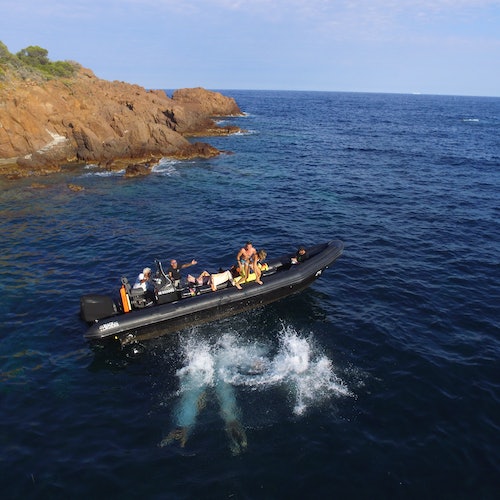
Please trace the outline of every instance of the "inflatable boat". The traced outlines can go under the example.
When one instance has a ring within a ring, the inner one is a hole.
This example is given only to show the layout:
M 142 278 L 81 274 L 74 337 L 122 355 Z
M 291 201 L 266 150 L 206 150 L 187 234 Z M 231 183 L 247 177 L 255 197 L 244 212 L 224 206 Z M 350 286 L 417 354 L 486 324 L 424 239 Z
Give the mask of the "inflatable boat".
M 307 259 L 296 264 L 294 252 L 268 261 L 262 272 L 261 285 L 251 278 L 242 283 L 240 289 L 228 282 L 218 285 L 214 292 L 209 284 L 200 286 L 190 283 L 176 289 L 164 271 L 160 261 L 156 261 L 156 273 L 153 278 L 154 290 L 147 291 L 131 288 L 126 277 L 122 277 L 122 283 L 119 300 L 103 295 L 85 295 L 80 298 L 80 316 L 89 326 L 84 337 L 91 341 L 118 341 L 123 345 L 137 341 L 154 338 L 189 327 L 232 316 L 244 311 L 263 306 L 296 293 L 308 287 L 342 254 L 344 245 L 340 240 L 333 240 L 327 243 L 320 244 L 306 248 Z

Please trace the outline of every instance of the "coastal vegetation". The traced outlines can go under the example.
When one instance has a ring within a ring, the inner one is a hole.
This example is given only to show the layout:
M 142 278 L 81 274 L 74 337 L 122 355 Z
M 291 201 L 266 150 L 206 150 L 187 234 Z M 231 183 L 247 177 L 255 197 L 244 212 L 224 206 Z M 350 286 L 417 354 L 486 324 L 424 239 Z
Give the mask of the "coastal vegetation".
M 29 46 L 21 50 L 15 54 L 11 53 L 5 44 L 0 41 L 0 79 L 5 79 L 10 71 L 22 79 L 49 79 L 61 77 L 73 77 L 79 68 L 79 63 L 68 61 L 51 61 L 48 57 L 48 50 L 38 46 Z

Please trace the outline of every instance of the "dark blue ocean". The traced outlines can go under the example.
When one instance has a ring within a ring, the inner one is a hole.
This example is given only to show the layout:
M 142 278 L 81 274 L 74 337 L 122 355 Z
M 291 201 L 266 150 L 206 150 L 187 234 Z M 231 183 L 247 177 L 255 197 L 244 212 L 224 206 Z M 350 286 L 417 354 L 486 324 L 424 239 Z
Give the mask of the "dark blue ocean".
M 500 484 L 500 98 L 305 92 L 223 91 L 236 99 L 246 116 L 225 120 L 246 130 L 245 134 L 205 140 L 228 153 L 210 160 L 162 161 L 148 178 L 125 179 L 122 173 L 106 173 L 91 165 L 42 178 L 0 182 L 0 369 L 1 373 L 0 454 L 2 498 L 68 499 L 111 498 L 181 499 L 186 498 L 249 499 L 321 498 L 498 499 Z M 79 299 L 83 293 L 116 293 L 122 274 L 132 279 L 156 258 L 200 262 L 183 274 L 231 265 L 239 248 L 248 238 L 271 257 L 297 247 L 341 238 L 346 251 L 308 290 L 259 310 L 143 343 L 135 349 L 101 349 L 84 341 L 85 325 L 79 320 Z M 228 422 L 238 422 L 238 439 L 227 433 Z M 185 426 L 185 443 L 170 431 Z M 68 184 L 81 185 L 85 190 L 73 193 Z

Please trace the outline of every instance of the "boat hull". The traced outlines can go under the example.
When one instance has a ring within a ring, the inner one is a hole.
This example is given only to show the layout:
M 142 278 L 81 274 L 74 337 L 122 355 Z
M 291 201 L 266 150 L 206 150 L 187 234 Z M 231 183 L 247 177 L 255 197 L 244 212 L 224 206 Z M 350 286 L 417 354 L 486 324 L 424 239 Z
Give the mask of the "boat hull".
M 243 285 L 242 290 L 232 287 L 168 303 L 117 315 L 94 322 L 85 333 L 85 337 L 92 341 L 102 341 L 108 339 L 120 341 L 122 344 L 159 337 L 182 329 L 195 326 L 235 315 L 283 299 L 308 287 L 320 276 L 324 269 L 333 263 L 343 252 L 343 242 L 335 240 L 311 248 L 311 257 L 304 262 L 296 265 L 289 265 L 291 255 L 285 255 L 280 259 L 281 267 L 273 274 L 263 276 L 264 285 L 259 285 L 254 282 Z

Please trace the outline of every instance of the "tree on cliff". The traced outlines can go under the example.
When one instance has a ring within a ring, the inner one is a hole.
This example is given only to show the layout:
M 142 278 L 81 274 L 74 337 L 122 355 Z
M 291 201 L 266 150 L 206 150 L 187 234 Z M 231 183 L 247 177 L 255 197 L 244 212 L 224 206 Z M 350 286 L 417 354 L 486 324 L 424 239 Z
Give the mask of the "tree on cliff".
M 75 74 L 78 64 L 67 61 L 50 61 L 47 50 L 38 46 L 30 46 L 23 49 L 16 54 L 11 54 L 5 44 L 0 41 L 0 76 L 7 69 L 13 70 L 22 78 L 26 78 L 34 74 L 46 77 L 69 77 Z
M 37 67 L 49 64 L 50 62 L 48 58 L 48 50 L 42 48 L 38 46 L 30 46 L 23 49 L 16 54 L 19 59 L 27 64 L 31 66 Z

